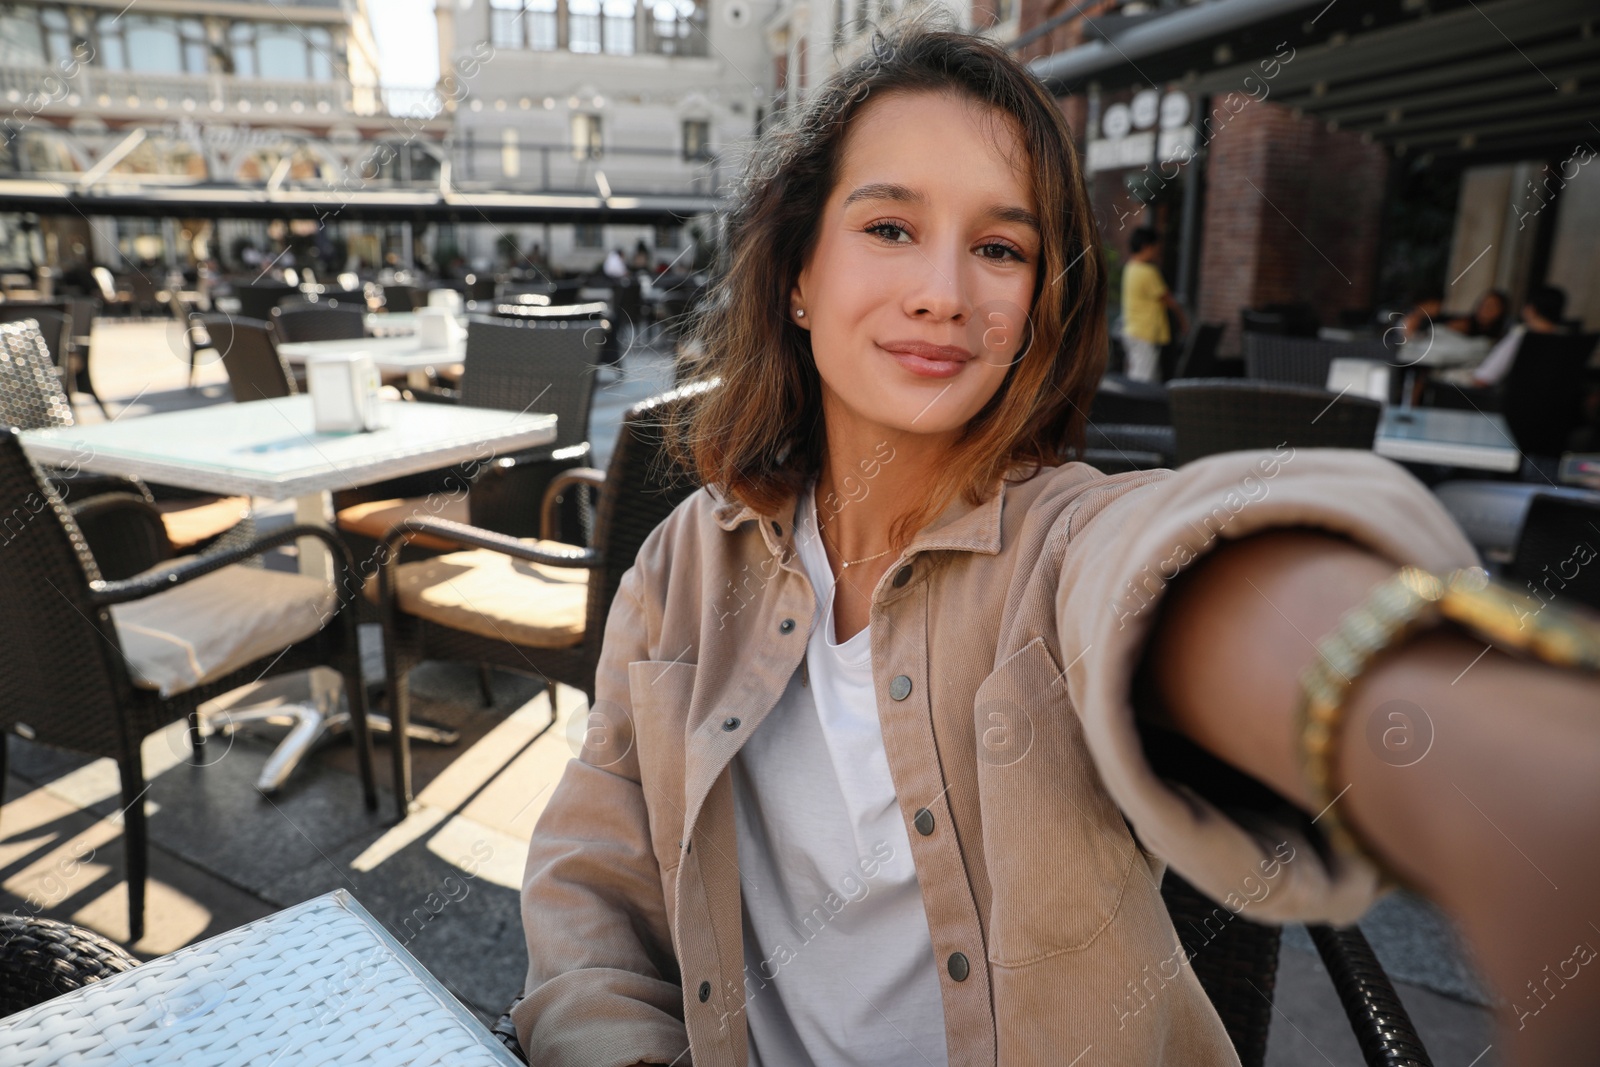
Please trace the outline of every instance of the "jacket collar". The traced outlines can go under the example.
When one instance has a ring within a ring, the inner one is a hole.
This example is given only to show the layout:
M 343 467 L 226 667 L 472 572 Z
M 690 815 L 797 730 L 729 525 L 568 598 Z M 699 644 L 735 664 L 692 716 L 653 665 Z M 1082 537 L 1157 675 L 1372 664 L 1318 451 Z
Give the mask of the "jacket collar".
M 1019 468 L 1014 467 L 1001 482 L 999 489 L 980 505 L 972 506 L 961 493 L 950 501 L 939 515 L 915 535 L 905 551 L 910 552 L 934 549 L 961 550 L 996 555 L 1002 547 L 1001 525 L 1006 487 Z M 785 555 L 793 534 L 793 519 L 799 494 L 790 492 L 775 513 L 762 512 L 747 504 L 725 497 L 719 487 L 711 486 L 707 491 L 717 503 L 711 513 L 722 530 L 731 531 L 746 521 L 755 519 L 770 550 L 779 555 Z

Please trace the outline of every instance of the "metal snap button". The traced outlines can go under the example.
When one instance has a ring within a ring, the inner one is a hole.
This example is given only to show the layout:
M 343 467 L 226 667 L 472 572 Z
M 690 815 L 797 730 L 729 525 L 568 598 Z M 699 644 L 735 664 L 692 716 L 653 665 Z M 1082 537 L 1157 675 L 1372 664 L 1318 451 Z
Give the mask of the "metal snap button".
M 932 813 L 926 808 L 922 808 L 915 811 L 913 823 L 918 832 L 924 836 L 931 835 L 935 828 L 935 819 Z
M 894 677 L 891 682 L 890 689 L 890 694 L 893 699 L 898 701 L 903 700 L 910 694 L 912 687 L 911 679 L 907 676 L 902 674 Z
M 698 988 L 698 998 L 700 1002 L 704 1003 L 708 1001 L 712 987 L 708 981 L 703 981 Z
M 723 730 L 729 732 L 737 730 L 741 724 L 741 720 L 736 717 L 728 717 L 721 726 Z
M 895 575 L 892 581 L 892 585 L 897 588 L 902 587 L 912 578 L 913 569 L 912 565 L 908 564 L 900 568 Z
M 795 621 L 791 618 L 786 618 L 780 622 L 779 628 L 781 633 L 787 634 L 793 631 L 795 627 Z
M 959 951 L 950 955 L 947 962 L 947 970 L 951 977 L 958 982 L 964 981 L 970 973 L 970 966 L 967 957 Z

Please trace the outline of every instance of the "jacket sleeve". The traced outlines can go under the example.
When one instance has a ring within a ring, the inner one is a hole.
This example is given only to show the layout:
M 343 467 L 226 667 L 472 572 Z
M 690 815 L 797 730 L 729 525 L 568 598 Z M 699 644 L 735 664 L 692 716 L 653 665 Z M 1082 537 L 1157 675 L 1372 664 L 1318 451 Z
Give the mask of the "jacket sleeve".
M 530 1062 L 545 1067 L 627 1067 L 638 1062 L 689 1064 L 681 993 L 657 859 L 653 851 L 633 731 L 627 663 L 647 658 L 646 613 L 639 594 L 641 580 L 637 564 L 625 572 L 607 620 L 596 677 L 596 689 L 580 756 L 569 762 L 532 834 L 521 893 L 521 912 L 530 963 L 523 998 L 511 1012 L 519 1038 Z
M 1304 817 L 1287 818 L 1268 806 L 1244 819 L 1236 809 L 1230 816 L 1189 787 L 1153 772 L 1134 716 L 1134 680 L 1167 584 L 1224 538 L 1237 539 L 1275 527 L 1312 527 L 1345 537 L 1398 565 L 1411 564 L 1438 571 L 1478 564 L 1477 554 L 1450 516 L 1425 487 L 1399 466 L 1367 451 L 1280 448 L 1211 456 L 1172 472 L 1117 476 L 1088 491 L 1058 520 L 1067 539 L 1055 604 L 1064 656 L 1074 660 L 1066 672 L 1069 694 L 1082 719 L 1085 738 L 1105 786 L 1146 847 L 1209 896 L 1259 921 L 1353 922 L 1376 900 L 1378 875 L 1369 863 L 1324 860 L 1308 838 Z

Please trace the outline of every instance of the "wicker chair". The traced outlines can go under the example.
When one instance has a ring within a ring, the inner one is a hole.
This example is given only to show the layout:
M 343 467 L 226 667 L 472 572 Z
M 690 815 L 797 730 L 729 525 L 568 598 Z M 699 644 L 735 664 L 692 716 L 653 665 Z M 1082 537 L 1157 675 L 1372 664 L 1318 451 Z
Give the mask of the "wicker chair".
M 309 303 L 296 306 L 278 306 L 271 311 L 271 324 L 278 342 L 305 342 L 335 340 L 357 340 L 365 337 L 365 314 L 361 309 L 353 306 L 348 308 Z
M 667 471 L 659 421 L 669 406 L 688 402 L 712 386 L 696 383 L 641 401 L 626 412 L 607 473 L 584 467 L 562 473 L 550 485 L 544 498 L 542 539 L 519 540 L 445 520 L 412 517 L 387 536 L 377 591 L 384 616 L 389 708 L 397 737 L 410 718 L 406 673 L 421 660 L 431 658 L 477 661 L 537 673 L 551 684 L 552 726 L 556 719 L 554 682 L 582 690 L 592 704 L 606 618 L 624 572 L 631 567 L 645 538 L 696 486 L 681 472 Z M 599 495 L 594 535 L 587 548 L 558 541 L 554 503 L 562 490 L 582 485 L 596 487 Z M 399 544 L 414 532 L 430 533 L 470 547 L 466 551 L 399 565 Z M 470 597 L 478 579 L 499 590 L 527 585 L 507 617 L 487 616 Z M 394 778 L 403 815 L 410 802 L 409 747 L 403 742 L 392 745 Z M 423 592 L 459 594 L 462 610 L 423 601 Z
M 235 400 L 241 402 L 290 396 L 298 392 L 294 377 L 278 353 L 269 322 L 216 313 L 201 313 L 190 317 L 203 328 L 224 364 Z
M 75 425 L 75 416 L 60 380 L 52 368 L 37 326 L 25 322 L 0 325 L 0 425 L 30 430 Z M 242 497 L 199 496 L 165 502 L 162 519 L 169 550 L 150 558 L 136 551 L 141 534 L 131 542 L 119 536 L 116 523 L 96 522 L 89 540 L 90 548 L 105 570 L 119 577 L 142 570 L 175 552 L 199 548 L 240 525 L 239 517 L 250 501 Z M 106 493 L 136 495 L 153 506 L 156 500 L 149 487 L 137 479 L 53 470 L 47 473 L 59 492 L 76 506 L 90 497 Z
M 1173 373 L 1173 379 L 1239 376 L 1243 372 L 1242 362 L 1236 359 L 1224 360 L 1219 359 L 1217 353 L 1226 328 L 1224 323 L 1207 322 L 1201 324 L 1190 333 Z
M 239 302 L 239 314 L 244 318 L 261 321 L 269 320 L 272 311 L 284 298 L 300 293 L 299 287 L 278 283 L 258 283 L 247 285 L 234 286 L 234 295 Z
M 0 742 L 12 730 L 40 743 L 118 762 L 121 775 L 131 939 L 143 936 L 147 850 L 140 743 L 146 735 L 187 717 L 197 749 L 202 742 L 195 710 L 206 701 L 262 678 L 330 663 L 340 671 L 350 703 L 366 806 L 377 809 L 354 610 L 343 610 L 336 591 L 353 588 L 354 570 L 346 545 L 325 527 L 293 526 L 239 547 L 218 549 L 121 581 L 104 580 L 75 521 L 24 452 L 16 430 L 0 435 L 0 508 L 26 516 L 0 554 L 0 659 Z M 330 548 L 336 565 L 336 584 L 236 564 L 303 537 L 317 537 Z M 4 753 L 0 746 L 0 784 L 5 780 Z M 28 500 L 44 500 L 46 506 L 29 509 Z M 323 624 L 336 612 L 338 625 Z M 189 649 L 173 658 L 169 649 Z
M 1523 336 L 1515 358 L 1503 382 L 1500 408 L 1521 452 L 1532 456 L 1555 457 L 1567 450 L 1570 435 L 1583 424 L 1584 377 L 1586 365 L 1600 338 L 1593 334 L 1539 334 L 1530 332 Z
M 12 914 L 0 916 L 0 1017 L 7 1016 L 136 967 L 139 961 L 114 943 L 89 929 L 49 919 Z
M 1176 440 L 1176 462 L 1180 465 L 1213 453 L 1275 447 L 1285 443 L 1294 448 L 1325 447 L 1371 449 L 1383 406 L 1378 401 L 1294 385 L 1235 379 L 1176 380 L 1167 386 Z
M 1330 366 L 1335 358 L 1353 358 L 1386 361 L 1391 355 L 1381 342 L 1341 342 L 1249 332 L 1243 337 L 1244 357 L 1247 376 L 1252 379 L 1303 385 L 1321 389 L 1326 385 Z
M 1243 919 L 1213 902 L 1169 869 L 1160 890 L 1190 963 L 1223 1022 L 1244 1067 L 1260 1067 L 1265 1061 L 1271 1021 L 1281 933 L 1280 928 Z M 1307 928 L 1340 998 L 1368 1067 L 1431 1067 L 1431 1061 L 1405 1009 L 1363 934 L 1354 926 L 1343 929 L 1313 924 Z
M 458 394 L 437 396 L 419 392 L 418 400 L 457 402 L 466 406 L 515 411 L 535 410 L 557 415 L 557 438 L 549 445 L 497 459 L 491 464 L 476 464 L 469 493 L 455 494 L 442 510 L 428 507 L 426 497 L 383 498 L 374 493 L 360 503 L 341 493 L 338 528 L 355 538 L 352 545 L 363 555 L 408 516 L 429 514 L 512 536 L 534 536 L 540 529 L 539 505 L 552 478 L 586 462 L 598 339 L 578 322 L 528 323 L 475 317 L 469 321 L 462 377 Z M 452 544 L 432 537 L 421 541 L 423 547 L 452 548 Z M 449 469 L 435 473 L 441 481 L 453 473 Z
M 1548 595 L 1583 604 L 1600 612 L 1600 567 L 1589 565 L 1582 555 L 1586 546 L 1594 544 L 1600 525 L 1600 497 L 1577 498 L 1572 490 L 1536 493 L 1530 500 L 1510 564 L 1505 569 L 1505 576 L 1517 584 L 1525 583 L 1544 597 Z

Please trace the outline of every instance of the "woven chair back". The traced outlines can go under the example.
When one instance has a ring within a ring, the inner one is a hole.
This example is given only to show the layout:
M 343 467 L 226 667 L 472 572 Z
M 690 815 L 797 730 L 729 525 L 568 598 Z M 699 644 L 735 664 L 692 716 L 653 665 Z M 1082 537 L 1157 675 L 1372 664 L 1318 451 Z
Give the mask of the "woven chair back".
M 0 430 L 0 587 L 7 591 L 0 598 L 0 731 L 22 726 L 25 736 L 78 751 L 110 755 L 121 751 L 121 730 L 116 710 L 117 674 L 125 681 L 126 673 L 112 666 L 123 655 L 108 615 L 89 601 L 89 582 L 101 579 L 83 535 L 65 506 L 46 484 L 24 450 L 17 432 Z
M 1330 365 L 1336 357 L 1387 361 L 1391 355 L 1381 342 L 1346 342 L 1284 336 L 1251 332 L 1243 336 L 1244 356 L 1247 376 L 1252 379 L 1303 385 L 1319 389 L 1326 387 Z
M 534 411 L 557 414 L 557 437 L 550 449 L 562 448 L 588 441 L 591 401 L 602 331 L 585 327 L 581 322 L 529 323 L 475 318 L 469 321 L 459 401 L 469 406 L 518 411 Z
M 309 342 L 335 340 L 358 340 L 365 337 L 365 313 L 359 308 L 332 307 L 319 304 L 305 304 L 296 306 L 281 306 L 273 309 L 271 320 L 278 342 Z
M 35 321 L 25 319 L 19 322 L 0 324 L 0 422 L 23 429 L 35 429 L 74 425 L 75 417 L 61 379 L 51 359 L 44 337 Z
M 224 314 L 208 313 L 197 316 L 224 365 L 236 402 L 244 402 L 288 396 L 297 392 L 292 376 L 278 353 L 267 321 L 238 318 Z
M 1284 444 L 1296 449 L 1321 447 L 1371 449 L 1383 405 L 1371 399 L 1300 386 L 1240 379 L 1193 379 L 1174 381 L 1167 386 L 1175 434 L 1176 462 L 1180 465 L 1215 453 L 1257 449 L 1272 449 Z
M 603 564 L 590 578 L 586 634 L 598 643 L 624 571 L 633 565 L 644 540 L 678 505 L 699 487 L 691 475 L 669 461 L 662 432 L 665 416 L 674 406 L 692 402 L 716 384 L 693 383 L 641 401 L 626 411 L 607 472 L 596 518 L 596 549 L 601 553 Z

